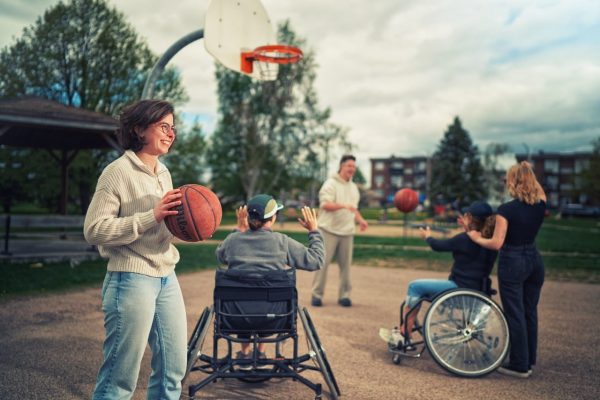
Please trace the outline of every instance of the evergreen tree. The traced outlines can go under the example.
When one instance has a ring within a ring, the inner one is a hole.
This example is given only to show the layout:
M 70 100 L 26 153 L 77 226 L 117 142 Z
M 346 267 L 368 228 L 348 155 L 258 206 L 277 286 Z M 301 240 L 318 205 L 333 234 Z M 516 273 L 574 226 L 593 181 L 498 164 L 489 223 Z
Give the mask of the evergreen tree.
M 432 158 L 431 197 L 433 203 L 450 203 L 461 207 L 470 203 L 475 200 L 487 199 L 487 192 L 482 165 L 480 161 L 478 148 L 473 144 L 467 131 L 463 128 L 458 115 L 454 120 L 453 124 L 448 127 Z
M 306 48 L 306 42 L 293 32 L 288 21 L 278 27 L 278 42 L 303 48 L 304 57 L 300 63 L 279 66 L 278 79 L 273 81 L 256 81 L 246 76 L 217 65 L 216 76 L 218 81 L 219 113 L 218 124 L 212 139 L 209 161 L 212 171 L 213 188 L 222 196 L 225 202 L 243 200 L 260 192 L 275 193 L 301 185 L 314 186 L 314 181 L 320 180 L 327 146 L 345 143 L 346 130 L 329 121 L 330 109 L 319 109 L 314 85 L 316 65 L 313 51 Z
M 107 0 L 72 0 L 68 2 L 59 2 L 47 10 L 32 26 L 25 28 L 21 37 L 16 39 L 14 44 L 0 50 L 0 97 L 10 97 L 32 95 L 114 116 L 126 105 L 140 98 L 146 78 L 157 58 L 126 21 L 124 15 L 108 5 Z M 41 205 L 50 205 L 51 210 L 56 210 L 59 184 L 59 177 L 57 164 L 45 150 L 31 150 L 24 152 L 20 149 L 0 147 L 0 159 L 19 164 L 36 165 L 35 169 L 27 172 L 25 180 L 19 179 L 23 195 L 12 200 L 34 200 Z M 69 204 L 79 206 L 81 212 L 85 212 L 98 175 L 104 166 L 117 155 L 114 151 L 100 150 L 80 150 L 69 170 Z M 155 91 L 157 98 L 164 98 L 178 105 L 187 99 L 177 71 L 168 67 L 157 83 Z M 7 174 L 1 174 L 0 187 L 12 187 Z

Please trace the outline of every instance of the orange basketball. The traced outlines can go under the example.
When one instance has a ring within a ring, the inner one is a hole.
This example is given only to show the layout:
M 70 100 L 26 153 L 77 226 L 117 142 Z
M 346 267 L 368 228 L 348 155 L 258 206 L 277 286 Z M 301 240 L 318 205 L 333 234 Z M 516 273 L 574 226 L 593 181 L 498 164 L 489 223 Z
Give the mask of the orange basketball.
M 204 240 L 211 237 L 221 223 L 222 215 L 222 208 L 218 197 L 209 189 L 203 186 L 195 184 L 189 184 L 180 187 L 182 196 L 181 199 L 182 204 L 174 209 L 178 211 L 178 215 L 173 215 L 165 217 L 165 223 L 170 232 L 179 239 L 189 242 L 196 242 Z
M 418 197 L 417 193 L 413 190 L 408 188 L 403 188 L 395 194 L 393 202 L 397 209 L 404 213 L 408 213 L 414 211 L 418 204 Z

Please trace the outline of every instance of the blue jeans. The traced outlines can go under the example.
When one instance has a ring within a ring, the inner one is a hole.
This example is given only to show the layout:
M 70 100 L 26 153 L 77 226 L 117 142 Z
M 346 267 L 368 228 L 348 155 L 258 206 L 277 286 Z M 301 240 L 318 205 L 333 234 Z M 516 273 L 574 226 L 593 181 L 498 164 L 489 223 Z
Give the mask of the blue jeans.
M 420 279 L 409 282 L 405 305 L 411 310 L 421 298 L 427 297 L 432 298 L 441 293 L 448 290 L 457 288 L 458 287 L 455 282 L 451 280 L 429 279 Z
M 175 400 L 180 398 L 181 382 L 185 373 L 187 360 L 187 322 L 182 293 L 175 272 L 164 278 L 151 277 L 135 273 L 108 271 L 102 289 L 102 305 L 106 335 L 103 347 L 104 360 L 99 371 L 93 396 L 94 400 L 130 399 L 135 391 L 142 359 L 147 342 L 152 350 L 151 368 L 152 372 L 148 382 L 147 399 Z
M 531 368 L 536 363 L 537 351 L 538 323 L 537 308 L 544 279 L 544 265 L 541 257 L 534 245 L 514 246 L 504 245 L 500 251 L 498 266 L 498 277 L 500 293 L 504 312 L 508 325 L 510 337 L 510 366 L 514 369 L 524 372 Z

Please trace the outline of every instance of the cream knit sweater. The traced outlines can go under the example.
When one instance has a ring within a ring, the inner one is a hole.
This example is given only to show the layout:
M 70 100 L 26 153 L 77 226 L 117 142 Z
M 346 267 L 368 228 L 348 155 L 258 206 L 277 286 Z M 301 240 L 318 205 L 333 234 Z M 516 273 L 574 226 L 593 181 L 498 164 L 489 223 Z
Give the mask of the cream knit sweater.
M 319 192 L 319 201 L 321 205 L 328 202 L 342 204 L 349 204 L 357 208 L 360 200 L 360 194 L 357 186 L 352 180 L 346 181 L 341 178 L 339 174 L 335 174 L 334 176 L 326 180 Z M 341 236 L 355 235 L 355 214 L 347 209 L 342 209 L 335 211 L 327 211 L 321 208 L 319 211 L 318 224 L 320 229 L 333 234 Z
M 166 192 L 172 189 L 172 180 L 169 172 L 163 164 L 158 161 L 156 174 L 151 171 L 132 151 L 128 150 L 119 158 L 107 166 L 99 178 L 94 196 L 87 212 L 84 224 L 84 236 L 90 244 L 98 245 L 100 255 L 108 259 L 108 271 L 133 272 L 155 277 L 164 277 L 170 274 L 179 260 L 179 253 L 172 243 L 173 236 L 163 222 L 157 223 L 154 214 L 153 208 Z

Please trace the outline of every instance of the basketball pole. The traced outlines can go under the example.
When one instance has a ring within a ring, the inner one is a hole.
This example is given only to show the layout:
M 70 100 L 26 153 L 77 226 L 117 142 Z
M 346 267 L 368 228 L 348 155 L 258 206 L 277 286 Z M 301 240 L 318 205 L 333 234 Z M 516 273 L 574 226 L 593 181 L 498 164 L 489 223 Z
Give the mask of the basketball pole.
M 164 70 L 168 62 L 183 48 L 193 42 L 202 39 L 204 36 L 204 30 L 201 29 L 190 33 L 180 39 L 168 48 L 162 56 L 153 67 L 145 83 L 141 97 L 142 100 L 152 98 L 155 83 Z

